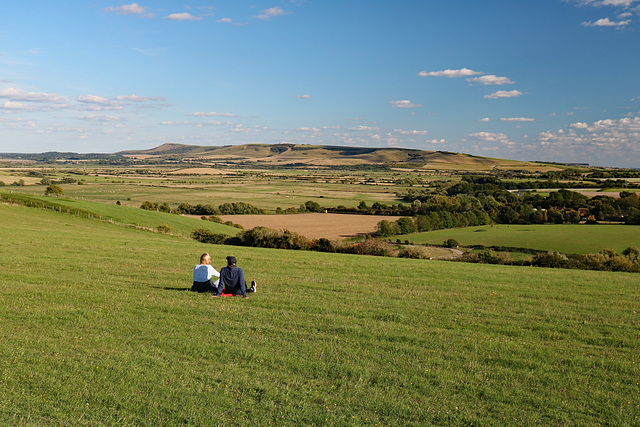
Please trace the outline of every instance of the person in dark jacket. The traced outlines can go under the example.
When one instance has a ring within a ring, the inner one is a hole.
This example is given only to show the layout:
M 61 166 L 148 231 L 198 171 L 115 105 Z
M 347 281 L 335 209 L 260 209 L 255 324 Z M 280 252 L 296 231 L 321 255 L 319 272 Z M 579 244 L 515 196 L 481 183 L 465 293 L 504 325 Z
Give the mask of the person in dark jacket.
M 242 269 L 236 266 L 237 261 L 235 257 L 231 256 L 226 256 L 228 266 L 221 268 L 219 281 L 216 296 L 219 296 L 223 293 L 233 294 L 237 296 L 241 295 L 245 298 L 248 298 L 247 293 L 256 292 L 256 282 L 252 281 L 250 290 L 246 288 L 246 283 Z

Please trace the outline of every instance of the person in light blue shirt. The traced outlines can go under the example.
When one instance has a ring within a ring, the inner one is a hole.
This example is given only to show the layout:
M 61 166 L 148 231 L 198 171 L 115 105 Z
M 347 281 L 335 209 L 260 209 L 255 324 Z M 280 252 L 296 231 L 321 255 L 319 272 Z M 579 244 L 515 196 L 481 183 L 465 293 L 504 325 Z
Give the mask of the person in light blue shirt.
M 219 280 L 213 282 L 212 277 L 220 277 L 220 273 L 213 268 L 210 264 L 211 258 L 208 253 L 201 254 L 200 264 L 195 266 L 193 272 L 193 284 L 191 290 L 195 292 L 209 292 L 216 293 Z

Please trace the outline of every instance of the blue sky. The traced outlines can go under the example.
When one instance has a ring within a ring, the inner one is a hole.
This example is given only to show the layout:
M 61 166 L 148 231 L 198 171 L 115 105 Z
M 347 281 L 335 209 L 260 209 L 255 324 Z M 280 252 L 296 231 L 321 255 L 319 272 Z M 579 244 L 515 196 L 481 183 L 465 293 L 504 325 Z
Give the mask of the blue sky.
M 377 147 L 399 147 L 449 151 L 510 159 L 580 162 L 606 166 L 640 167 L 640 0 L 419 0 L 324 0 L 214 1 L 184 2 L 156 0 L 131 3 L 106 0 L 67 0 L 63 2 L 27 0 L 0 3 L 0 152 L 36 152 L 51 151 L 106 152 L 151 148 L 164 143 L 211 145 L 282 142 Z

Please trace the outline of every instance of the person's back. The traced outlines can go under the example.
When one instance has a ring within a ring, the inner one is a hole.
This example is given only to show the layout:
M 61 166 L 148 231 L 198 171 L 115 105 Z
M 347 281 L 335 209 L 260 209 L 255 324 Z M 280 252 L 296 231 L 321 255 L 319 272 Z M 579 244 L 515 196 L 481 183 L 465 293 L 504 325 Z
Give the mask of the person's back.
M 227 293 L 239 294 L 243 294 L 243 296 L 246 296 L 246 287 L 244 292 L 241 289 L 243 284 L 246 286 L 244 275 L 242 268 L 232 265 L 231 266 L 223 267 L 220 272 L 221 276 L 220 277 L 221 281 L 224 285 L 225 291 Z
M 252 289 L 247 290 L 244 274 L 242 269 L 236 266 L 236 258 L 232 256 L 227 256 L 227 266 L 220 269 L 220 278 L 217 293 L 217 297 L 223 292 L 228 294 L 241 295 L 245 298 L 248 298 L 247 292 L 255 292 L 255 282 L 252 282 Z

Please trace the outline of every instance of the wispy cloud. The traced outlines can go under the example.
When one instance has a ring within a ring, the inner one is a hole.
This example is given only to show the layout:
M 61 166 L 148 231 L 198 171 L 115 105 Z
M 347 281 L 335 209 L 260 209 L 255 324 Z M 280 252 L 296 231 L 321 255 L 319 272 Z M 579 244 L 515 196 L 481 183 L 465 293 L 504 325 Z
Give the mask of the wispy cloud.
M 261 11 L 255 18 L 263 20 L 268 20 L 272 18 L 273 17 L 280 16 L 293 13 L 294 12 L 288 12 L 284 10 L 279 6 L 274 6 L 276 7 L 269 8 Z
M 478 77 L 472 78 L 468 78 L 465 80 L 473 84 L 486 85 L 496 85 L 513 84 L 515 83 L 506 77 L 499 77 L 495 75 L 486 75 Z
M 237 115 L 229 113 L 209 112 L 196 112 L 189 114 L 189 116 L 200 117 L 238 117 Z
M 389 101 L 389 105 L 390 104 L 392 108 L 398 108 L 407 109 L 418 108 L 422 108 L 425 106 L 421 104 L 415 104 L 413 103 L 409 100 L 399 100 L 397 101 Z
M 147 7 L 140 6 L 136 3 L 131 3 L 133 4 L 119 6 L 114 8 L 113 6 L 102 9 L 103 12 L 114 12 L 125 15 L 140 14 L 146 14 Z
M 628 25 L 632 20 L 616 21 L 612 21 L 608 18 L 601 18 L 594 22 L 582 22 L 581 25 L 589 27 L 620 27 Z
M 517 90 L 513 90 L 511 91 L 498 91 L 488 95 L 485 95 L 484 98 L 491 99 L 507 98 L 516 97 L 523 95 L 522 91 Z
M 233 20 L 230 18 L 222 18 L 220 19 L 219 19 L 215 22 L 226 23 L 231 23 Z
M 140 96 L 133 94 L 132 95 L 118 96 L 114 99 L 121 101 L 140 102 L 148 102 L 165 101 L 165 98 L 159 97 L 148 97 Z
M 167 16 L 163 19 L 170 20 L 180 21 L 191 20 L 201 20 L 202 18 L 203 17 L 198 17 L 191 14 L 187 12 L 182 12 L 184 13 L 174 13 Z
M 306 99 L 310 99 L 313 98 L 309 95 L 306 94 L 302 95 L 296 96 L 296 98 Z
M 417 76 L 424 77 L 434 76 L 437 77 L 447 77 L 452 78 L 469 76 L 474 75 L 482 74 L 482 73 L 466 68 L 465 68 L 455 70 L 453 69 L 448 69 L 441 71 L 429 71 L 431 72 L 423 71 L 419 72 Z
M 66 103 L 66 99 L 60 95 L 53 93 L 31 92 L 25 92 L 15 88 L 0 89 L 0 98 L 5 98 L 14 101 L 36 102 L 60 104 Z
M 536 120 L 532 118 L 518 117 L 514 117 L 512 118 L 500 118 L 501 121 L 512 122 L 533 122 Z

